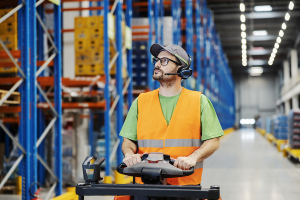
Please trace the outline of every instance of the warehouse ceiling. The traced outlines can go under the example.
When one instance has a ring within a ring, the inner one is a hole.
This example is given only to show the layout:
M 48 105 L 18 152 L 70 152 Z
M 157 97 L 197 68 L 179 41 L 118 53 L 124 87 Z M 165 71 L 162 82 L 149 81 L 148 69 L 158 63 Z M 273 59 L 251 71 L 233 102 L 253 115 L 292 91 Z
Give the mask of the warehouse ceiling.
M 289 11 L 288 5 L 289 7 L 290 0 L 248 0 L 243 2 L 245 5 L 246 28 L 247 40 L 247 55 L 248 62 L 246 67 L 242 66 L 241 35 L 241 26 L 240 15 L 241 15 L 240 6 L 241 0 L 207 0 L 208 6 L 212 11 L 214 16 L 215 26 L 220 36 L 224 50 L 228 58 L 229 64 L 232 70 L 232 73 L 248 73 L 248 68 L 252 66 L 260 66 L 264 68 L 264 72 L 275 72 L 282 67 L 282 63 L 288 56 L 289 49 L 299 47 L 300 37 L 300 1 L 294 1 L 294 7 L 292 11 L 290 11 L 290 18 L 286 25 L 287 27 L 282 38 L 278 51 L 272 66 L 268 64 L 269 59 L 283 22 L 287 11 Z M 254 10 L 254 6 L 260 6 L 263 5 L 268 5 L 272 7 L 272 11 L 268 11 L 258 12 Z M 252 32 L 258 30 L 263 30 L 267 31 L 267 35 L 261 36 L 254 36 Z

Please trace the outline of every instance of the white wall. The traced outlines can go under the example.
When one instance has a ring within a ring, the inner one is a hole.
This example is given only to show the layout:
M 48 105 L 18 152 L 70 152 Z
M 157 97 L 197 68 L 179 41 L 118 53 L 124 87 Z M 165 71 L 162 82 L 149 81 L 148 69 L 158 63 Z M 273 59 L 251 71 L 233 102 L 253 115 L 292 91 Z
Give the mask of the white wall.
M 252 77 L 248 75 L 236 75 L 234 76 L 236 88 L 236 123 L 238 123 L 240 119 L 245 118 L 253 118 L 258 115 L 262 117 L 269 117 L 276 114 L 276 94 L 275 85 L 277 85 L 275 79 L 275 74 L 262 74 L 262 76 L 256 77 Z
M 75 76 L 75 57 L 74 36 L 74 32 L 68 32 L 66 33 L 62 33 L 63 35 L 63 77 L 72 78 L 76 77 Z M 74 29 L 74 23 L 75 17 L 81 16 L 79 11 L 72 11 L 70 12 L 63 12 L 63 29 Z M 76 2 L 74 3 L 66 3 L 64 4 L 64 8 L 76 8 L 80 7 L 80 3 Z

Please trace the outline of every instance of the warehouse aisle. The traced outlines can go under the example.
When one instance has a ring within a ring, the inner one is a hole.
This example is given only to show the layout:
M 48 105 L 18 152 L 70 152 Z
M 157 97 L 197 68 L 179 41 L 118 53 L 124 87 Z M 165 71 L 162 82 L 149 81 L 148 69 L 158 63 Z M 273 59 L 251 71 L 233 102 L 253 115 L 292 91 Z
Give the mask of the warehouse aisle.
M 270 144 L 267 140 L 253 129 L 242 129 L 225 136 L 221 140 L 221 146 L 219 150 L 204 162 L 204 168 L 202 182 L 202 186 L 207 187 L 211 185 L 220 185 L 221 189 L 221 193 L 223 200 L 264 200 L 268 199 L 277 200 L 300 200 L 300 165 L 294 164 L 286 158 L 283 158 L 282 153 L 278 153 L 275 147 Z

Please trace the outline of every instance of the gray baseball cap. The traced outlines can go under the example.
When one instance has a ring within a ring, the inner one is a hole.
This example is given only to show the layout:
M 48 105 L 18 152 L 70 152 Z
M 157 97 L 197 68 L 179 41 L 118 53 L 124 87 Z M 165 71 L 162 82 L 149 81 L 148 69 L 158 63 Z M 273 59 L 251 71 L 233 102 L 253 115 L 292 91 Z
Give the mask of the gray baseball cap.
M 186 51 L 181 47 L 177 45 L 174 44 L 168 45 L 164 47 L 161 45 L 157 43 L 154 43 L 150 48 L 150 53 L 156 58 L 160 52 L 165 50 L 166 51 L 173 55 L 179 60 L 183 67 L 189 67 L 190 63 L 190 58 Z

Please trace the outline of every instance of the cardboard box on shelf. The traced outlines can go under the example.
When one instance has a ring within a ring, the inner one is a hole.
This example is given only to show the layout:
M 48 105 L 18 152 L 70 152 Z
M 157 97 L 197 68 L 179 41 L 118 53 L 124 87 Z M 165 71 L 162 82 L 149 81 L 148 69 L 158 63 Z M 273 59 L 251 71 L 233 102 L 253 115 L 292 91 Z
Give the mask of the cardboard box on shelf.
M 86 28 L 84 29 L 75 29 L 75 41 L 78 40 L 85 40 L 90 39 L 90 30 Z
M 11 35 L 0 35 L 0 39 L 1 38 L 3 42 L 10 51 L 15 50 L 19 49 L 18 48 L 18 45 L 17 34 L 13 34 Z M 0 50 L 4 50 L 5 49 L 1 46 L 3 45 L 0 45 Z
M 87 26 L 87 21 L 88 21 L 87 17 L 75 17 L 75 29 L 84 28 L 88 27 Z
M 87 17 L 87 28 L 98 28 L 102 25 L 103 26 L 104 17 L 102 16 L 89 16 L 91 17 Z
M 75 43 L 75 52 L 86 53 L 87 53 L 88 49 L 88 47 L 89 43 L 88 45 L 89 40 L 76 40 Z
M 81 53 L 79 52 L 75 52 L 75 64 L 78 65 L 90 64 L 91 60 L 91 54 L 88 52 Z

